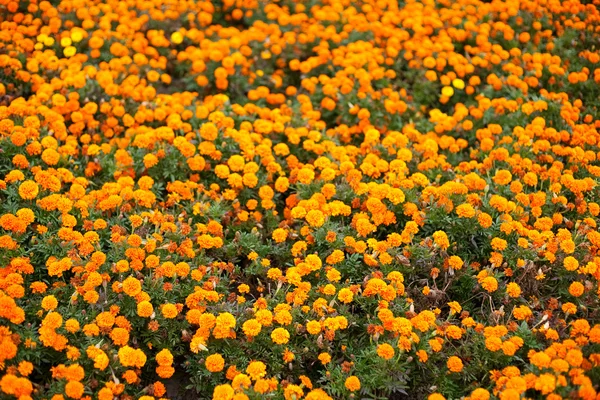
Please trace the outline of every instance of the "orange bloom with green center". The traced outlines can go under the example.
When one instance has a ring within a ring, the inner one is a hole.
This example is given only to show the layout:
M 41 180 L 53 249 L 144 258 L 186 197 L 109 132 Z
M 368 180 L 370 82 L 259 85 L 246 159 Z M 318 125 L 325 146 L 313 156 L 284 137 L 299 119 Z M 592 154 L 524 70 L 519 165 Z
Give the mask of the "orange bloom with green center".
M 156 356 L 156 362 L 160 365 L 171 365 L 173 362 L 173 356 L 169 349 L 162 349 Z
M 49 311 L 54 310 L 58 306 L 58 302 L 55 296 L 51 295 L 49 296 L 45 296 L 42 300 L 42 301 L 41 305 L 44 310 Z
M 456 212 L 459 217 L 464 218 L 470 218 L 474 216 L 475 216 L 475 210 L 471 204 L 461 204 L 456 208 Z
M 433 235 L 433 239 L 436 245 L 445 250 L 449 247 L 449 241 L 447 236 L 445 232 L 443 231 L 435 231 Z

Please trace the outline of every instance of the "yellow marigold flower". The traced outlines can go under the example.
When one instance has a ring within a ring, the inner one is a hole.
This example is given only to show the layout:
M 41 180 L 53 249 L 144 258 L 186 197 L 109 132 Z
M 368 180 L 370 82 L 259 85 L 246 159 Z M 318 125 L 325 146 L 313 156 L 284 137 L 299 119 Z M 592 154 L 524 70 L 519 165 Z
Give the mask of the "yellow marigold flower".
M 171 42 L 175 44 L 179 44 L 183 42 L 183 35 L 178 31 L 171 33 Z
M 462 90 L 465 88 L 465 84 L 463 80 L 458 78 L 452 80 L 452 85 L 456 88 L 460 90 Z
M 280 243 L 284 242 L 287 238 L 288 237 L 288 233 L 286 229 L 280 228 L 278 228 L 273 231 L 272 235 L 273 241 L 274 239 L 276 243 Z
M 448 262 L 449 266 L 455 270 L 461 270 L 464 264 L 463 260 L 460 257 L 456 256 L 450 256 L 448 260 Z
M 300 169 L 297 175 L 298 180 L 302 183 L 305 184 L 309 184 L 314 180 L 315 174 L 313 170 L 308 168 L 303 168 L 301 169 Z
M 290 336 L 289 332 L 285 329 L 283 328 L 277 328 L 272 332 L 271 337 L 273 342 L 277 344 L 284 344 L 288 343 Z
M 457 314 L 461 312 L 462 311 L 462 307 L 461 306 L 458 302 L 454 301 L 447 303 L 450 308 L 451 311 L 449 312 L 452 314 Z
M 500 251 L 505 250 L 507 246 L 507 242 L 505 240 L 498 238 L 493 238 L 491 242 L 491 245 L 494 250 Z
M 481 285 L 487 292 L 491 293 L 497 290 L 498 286 L 498 284 L 497 280 L 493 277 L 488 276 L 482 280 Z
M 161 312 L 164 317 L 168 319 L 173 319 L 178 315 L 178 311 L 177 307 L 173 304 L 164 304 L 161 308 Z
M 575 250 L 575 243 L 570 239 L 566 240 L 564 240 L 560 242 L 560 248 L 567 254 L 572 254 Z
M 568 256 L 564 258 L 563 264 L 566 270 L 570 271 L 574 271 L 578 269 L 579 268 L 579 264 L 578 260 L 571 256 Z
M 225 384 L 223 385 L 219 385 L 215 386 L 212 399 L 215 400 L 232 400 L 234 396 L 235 393 L 233 388 L 229 384 Z
M 123 292 L 128 295 L 132 297 L 136 296 L 141 292 L 142 288 L 141 284 L 139 280 L 133 277 L 127 277 L 122 283 Z
M 509 296 L 513 298 L 518 298 L 521 294 L 521 290 L 520 286 L 516 283 L 514 282 L 510 282 L 507 286 L 506 291 Z
M 121 364 L 125 367 L 135 367 L 140 368 L 144 366 L 146 362 L 147 358 L 145 354 L 142 350 L 138 349 L 134 349 L 126 345 L 120 348 L 118 352 L 118 356 Z
M 20 197 L 26 200 L 30 200 L 36 198 L 39 192 L 39 187 L 34 181 L 28 180 L 20 184 L 19 189 L 19 193 Z
M 289 180 L 285 177 L 279 177 L 275 182 L 275 188 L 278 192 L 282 193 L 287 191 L 289 187 Z
M 304 393 L 301 387 L 296 385 L 290 384 L 284 390 L 284 399 L 287 400 L 299 399 L 303 397 Z
M 490 394 L 488 390 L 481 388 L 479 388 L 474 390 L 471 394 L 470 399 L 473 400 L 489 400 L 490 398 Z
M 310 210 L 306 215 L 306 221 L 313 227 L 320 227 L 324 224 L 325 220 L 325 217 L 323 213 L 319 210 Z
M 353 293 L 350 289 L 346 288 L 343 288 L 339 291 L 338 295 L 338 299 L 343 303 L 347 304 L 353 301 L 354 294 Z
M 238 373 L 234 378 L 232 382 L 232 387 L 236 390 L 241 390 L 244 388 L 248 389 L 251 385 L 251 381 L 249 377 L 245 374 L 241 373 Z

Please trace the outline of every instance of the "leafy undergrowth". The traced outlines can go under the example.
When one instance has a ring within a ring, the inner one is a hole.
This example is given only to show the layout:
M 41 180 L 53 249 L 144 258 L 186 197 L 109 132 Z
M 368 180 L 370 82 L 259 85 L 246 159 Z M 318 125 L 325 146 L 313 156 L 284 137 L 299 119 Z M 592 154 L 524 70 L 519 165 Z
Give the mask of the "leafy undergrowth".
M 598 231 L 600 159 L 600 20 L 599 1 L 513 0 L 364 1 L 334 0 L 291 1 L 75 0 L 29 1 L 0 0 L 0 390 L 2 399 L 286 399 L 443 399 L 600 398 L 600 235 Z

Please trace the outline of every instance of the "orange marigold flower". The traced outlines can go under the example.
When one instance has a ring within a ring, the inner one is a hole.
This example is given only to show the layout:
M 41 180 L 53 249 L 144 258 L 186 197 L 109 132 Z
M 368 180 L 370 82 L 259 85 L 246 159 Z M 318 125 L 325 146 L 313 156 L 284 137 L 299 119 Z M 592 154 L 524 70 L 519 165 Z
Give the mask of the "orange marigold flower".
M 345 381 L 345 386 L 348 390 L 352 392 L 360 390 L 361 386 L 361 384 L 359 378 L 355 376 L 349 376 Z
M 446 398 L 442 395 L 438 393 L 434 393 L 430 395 L 429 395 L 427 399 L 428 400 L 446 400 Z
M 222 371 L 224 368 L 225 361 L 223 357 L 219 354 L 215 354 L 211 355 L 206 358 L 205 365 L 208 370 L 209 371 L 214 373 Z
M 138 316 L 146 318 L 149 317 L 153 314 L 154 310 L 152 304 L 148 301 L 143 301 L 137 304 L 137 312 Z
M 132 297 L 136 296 L 141 292 L 142 288 L 141 284 L 139 280 L 133 277 L 127 277 L 122 283 L 123 292 L 128 295 Z
M 507 248 L 507 243 L 505 240 L 498 238 L 493 238 L 491 242 L 491 245 L 494 250 L 501 251 Z
M 242 326 L 243 333 L 250 337 L 254 337 L 256 336 L 261 332 L 262 326 L 256 319 L 249 319 L 251 320 L 247 320 Z
M 157 354 L 155 358 L 157 363 L 160 365 L 171 365 L 173 362 L 173 356 L 169 349 L 163 349 Z
M 377 346 L 377 354 L 384 359 L 388 360 L 394 357 L 395 353 L 394 348 L 390 345 L 386 343 L 384 343 Z
M 258 380 L 266 375 L 266 366 L 263 362 L 259 361 L 254 361 L 250 363 L 246 369 L 246 371 L 250 377 L 254 380 Z
M 463 367 L 463 363 L 461 359 L 455 356 L 451 356 L 447 361 L 447 366 L 450 371 L 453 372 L 457 373 L 462 371 Z
M 168 319 L 174 319 L 178 314 L 179 313 L 177 308 L 176 305 L 172 304 L 164 304 L 161 308 L 161 312 L 164 317 Z
M 322 328 L 320 323 L 318 321 L 312 320 L 313 321 L 309 321 L 306 325 L 307 332 L 313 335 L 316 335 L 320 333 Z
M 456 256 L 450 256 L 448 260 L 448 262 L 449 266 L 455 270 L 461 270 L 464 264 L 463 260 L 460 257 Z
M 580 297 L 584 293 L 585 289 L 584 285 L 582 283 L 578 282 L 573 282 L 569 287 L 569 292 L 572 296 L 576 297 Z
M 495 175 L 493 179 L 495 183 L 501 185 L 505 185 L 509 184 L 512 180 L 512 174 L 507 170 L 503 170 L 499 169 L 501 170 L 497 170 Z

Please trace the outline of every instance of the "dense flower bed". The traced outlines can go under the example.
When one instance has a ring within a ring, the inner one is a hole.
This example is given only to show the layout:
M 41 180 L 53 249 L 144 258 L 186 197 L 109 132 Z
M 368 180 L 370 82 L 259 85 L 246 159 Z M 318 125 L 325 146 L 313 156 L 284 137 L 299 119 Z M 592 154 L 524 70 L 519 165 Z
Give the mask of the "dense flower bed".
M 600 190 L 600 0 L 404 0 L 215 1 L 155 0 L 0 0 L 0 387 L 2 399 L 179 399 L 443 399 L 600 398 Z

